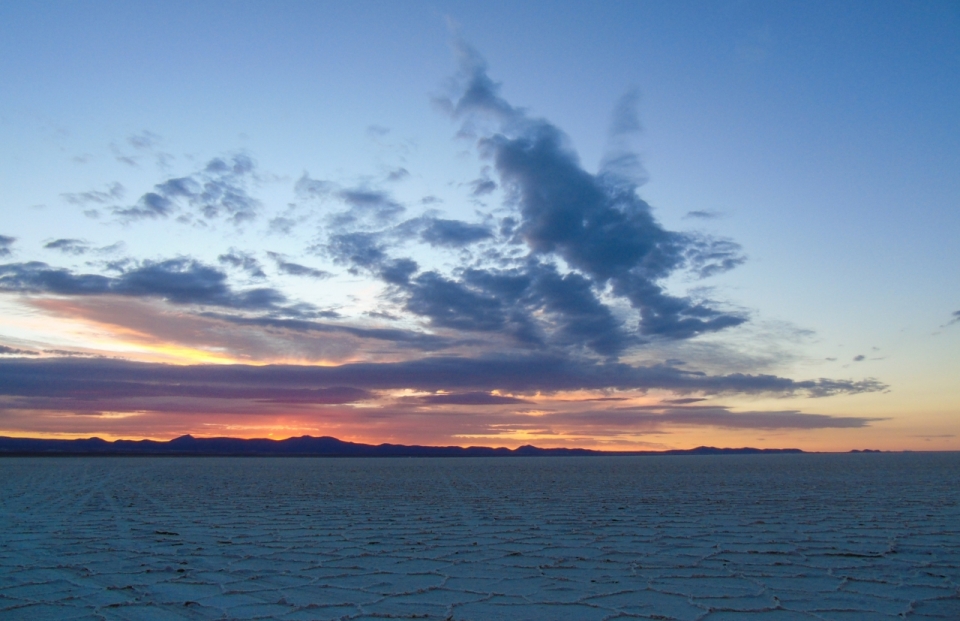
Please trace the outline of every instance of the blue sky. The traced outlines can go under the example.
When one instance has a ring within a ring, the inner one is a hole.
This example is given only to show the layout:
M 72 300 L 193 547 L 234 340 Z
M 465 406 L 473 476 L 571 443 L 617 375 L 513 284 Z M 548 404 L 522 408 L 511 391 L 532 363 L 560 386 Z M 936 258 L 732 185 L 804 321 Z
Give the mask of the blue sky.
M 960 12 L 953 3 L 520 3 L 87 3 L 8 4 L 0 8 L 0 185 L 2 385 L 0 432 L 9 435 L 335 435 L 344 439 L 465 444 L 663 447 L 746 444 L 832 450 L 859 448 L 957 449 L 960 250 L 955 241 L 960 230 Z M 81 379 L 112 374 L 129 383 L 81 393 Z M 161 394 L 139 383 L 171 372 L 181 368 Z M 264 392 L 223 392 L 243 377 Z M 56 379 L 78 388 L 53 395 L 41 388 Z M 446 384 L 413 377 L 447 368 Z M 527 381 L 497 373 L 489 369 L 528 369 Z M 175 387 L 210 372 L 189 390 Z

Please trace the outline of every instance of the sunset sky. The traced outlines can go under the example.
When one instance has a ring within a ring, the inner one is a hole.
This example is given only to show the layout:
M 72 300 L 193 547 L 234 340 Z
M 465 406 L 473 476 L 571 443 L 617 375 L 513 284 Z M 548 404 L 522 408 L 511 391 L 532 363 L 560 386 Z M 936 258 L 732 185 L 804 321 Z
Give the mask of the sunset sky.
M 956 2 L 437 2 L 55 2 L 0 5 L 0 436 L 169 439 L 181 435 L 285 438 L 307 434 L 374 443 L 658 449 L 715 446 L 797 447 L 807 450 L 960 450 L 960 9 Z

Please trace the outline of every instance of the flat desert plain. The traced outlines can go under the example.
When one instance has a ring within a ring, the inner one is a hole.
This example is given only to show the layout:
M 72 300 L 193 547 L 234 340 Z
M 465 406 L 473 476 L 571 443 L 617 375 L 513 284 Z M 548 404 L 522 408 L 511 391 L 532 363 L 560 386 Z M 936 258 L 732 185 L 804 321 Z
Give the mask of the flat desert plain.
M 805 620 L 960 619 L 960 453 L 642 457 L 427 458 L 206 458 L 88 457 L 0 458 L 0 619 L 369 619 L 542 620 L 663 619 L 720 621 L 738 619 Z

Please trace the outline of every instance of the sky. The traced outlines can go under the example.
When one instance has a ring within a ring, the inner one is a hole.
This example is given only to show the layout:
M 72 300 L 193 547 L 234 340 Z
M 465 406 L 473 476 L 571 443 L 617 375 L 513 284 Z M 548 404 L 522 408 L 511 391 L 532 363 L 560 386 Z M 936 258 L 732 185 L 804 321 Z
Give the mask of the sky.
M 955 2 L 745 2 L 156 2 L 0 3 L 0 436 L 125 438 L 333 436 L 348 441 L 402 444 L 571 447 L 628 450 L 754 446 L 813 450 L 960 450 L 960 9 Z

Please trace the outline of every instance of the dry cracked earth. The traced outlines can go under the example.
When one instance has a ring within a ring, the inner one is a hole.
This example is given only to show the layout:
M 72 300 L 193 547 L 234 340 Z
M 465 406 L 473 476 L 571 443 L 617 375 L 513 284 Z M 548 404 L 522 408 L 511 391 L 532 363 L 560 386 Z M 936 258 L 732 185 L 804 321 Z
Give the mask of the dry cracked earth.
M 607 619 L 746 620 L 960 619 L 960 453 L 674 457 L 371 459 L 287 458 L 0 458 L 0 618 L 4 620 L 285 619 L 603 620 Z

